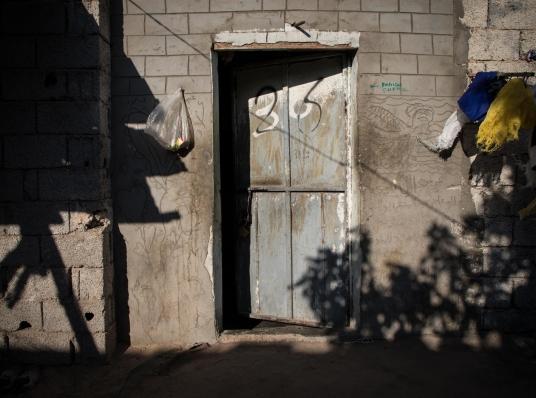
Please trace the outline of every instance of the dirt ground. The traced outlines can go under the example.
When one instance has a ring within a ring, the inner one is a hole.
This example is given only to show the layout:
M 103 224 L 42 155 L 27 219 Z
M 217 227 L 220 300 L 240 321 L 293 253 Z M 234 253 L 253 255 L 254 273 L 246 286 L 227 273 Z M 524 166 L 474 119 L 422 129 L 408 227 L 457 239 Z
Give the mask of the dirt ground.
M 199 347 L 186 351 L 176 348 L 132 347 L 108 364 L 99 366 L 78 365 L 42 368 L 40 382 L 30 391 L 17 394 L 18 397 L 281 397 L 435 397 L 536 397 L 536 358 L 533 347 L 520 340 L 508 344 L 502 342 L 485 346 L 470 345 L 457 341 L 451 342 L 416 339 L 407 339 L 395 342 L 358 340 L 340 343 L 296 341 L 292 342 L 239 341 Z

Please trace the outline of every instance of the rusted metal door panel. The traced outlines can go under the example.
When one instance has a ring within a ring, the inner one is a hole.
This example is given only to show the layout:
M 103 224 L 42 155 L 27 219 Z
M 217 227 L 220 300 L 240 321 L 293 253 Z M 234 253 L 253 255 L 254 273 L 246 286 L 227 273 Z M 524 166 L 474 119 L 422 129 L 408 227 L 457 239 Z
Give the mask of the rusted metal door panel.
M 235 171 L 238 206 L 247 221 L 240 224 L 241 232 L 237 244 L 239 310 L 255 318 L 282 320 L 294 323 L 340 325 L 345 323 L 348 303 L 346 247 L 346 216 L 345 205 L 347 140 L 343 57 L 335 56 L 300 62 L 283 62 L 277 65 L 237 69 L 235 76 L 235 123 L 234 127 Z
M 291 176 L 293 186 L 335 188 L 345 189 L 346 140 L 345 93 L 341 57 L 337 57 L 289 64 L 289 105 Z
M 242 69 L 237 72 L 235 80 L 237 99 L 235 103 L 236 124 L 235 135 L 237 163 L 235 179 L 240 188 L 246 188 L 252 185 L 287 185 L 289 170 L 288 163 L 288 140 L 286 134 L 288 127 L 286 76 L 286 65 L 276 65 L 272 66 Z
M 345 245 L 346 231 L 344 227 L 345 221 L 345 195 L 341 193 L 292 193 L 291 207 L 292 211 L 292 262 L 293 284 L 293 318 L 297 321 L 313 324 L 343 325 L 347 317 L 347 301 L 348 293 L 346 284 L 348 280 L 347 269 L 347 249 Z
M 293 316 L 295 320 L 320 323 L 322 321 L 321 304 L 320 300 L 322 296 L 324 272 L 322 261 L 319 257 L 322 249 L 322 212 L 321 193 L 298 193 L 294 192 L 291 199 L 292 219 L 292 242 L 293 300 Z
M 325 290 L 321 299 L 323 314 L 323 318 L 326 324 L 334 326 L 340 326 L 345 324 L 348 318 L 349 304 L 349 276 L 348 253 L 346 222 L 347 218 L 346 209 L 346 198 L 344 193 L 330 193 L 322 193 L 322 223 L 323 241 L 322 258 L 324 263 L 325 277 Z
M 251 235 L 251 253 L 252 257 L 250 275 L 250 288 L 253 300 L 252 315 L 269 318 L 288 319 L 292 317 L 292 303 L 290 286 L 291 274 L 289 208 L 288 194 L 284 192 L 261 192 L 253 196 L 254 209 L 255 211 L 252 222 Z

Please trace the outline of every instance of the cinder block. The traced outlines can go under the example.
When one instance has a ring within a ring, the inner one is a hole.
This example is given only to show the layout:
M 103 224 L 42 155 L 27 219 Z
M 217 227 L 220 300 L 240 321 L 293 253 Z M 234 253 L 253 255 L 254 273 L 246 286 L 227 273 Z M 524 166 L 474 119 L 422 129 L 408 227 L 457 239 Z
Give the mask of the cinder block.
M 453 37 L 445 35 L 433 35 L 433 46 L 435 55 L 443 55 L 447 56 L 448 55 L 453 56 Z
M 254 30 L 254 29 L 266 31 L 275 30 L 279 30 L 284 28 L 284 11 L 279 11 L 277 12 L 252 12 L 234 13 L 233 16 L 232 28 L 234 31 L 243 30 Z
M 173 13 L 178 12 L 176 13 L 189 12 L 209 12 L 209 0 L 166 0 L 166 11 L 169 13 Z
M 232 29 L 232 21 L 233 13 L 204 13 L 202 14 L 189 14 L 189 29 L 190 33 L 215 33 Z
M 379 14 L 372 12 L 339 12 L 339 29 L 346 31 L 355 31 L 366 32 L 368 31 L 375 32 L 379 31 Z
M 136 14 L 159 13 L 166 13 L 166 7 L 165 0 L 137 0 L 134 2 L 126 1 L 128 14 Z
M 403 75 L 401 78 L 402 94 L 405 95 L 430 96 L 435 96 L 435 78 L 432 76 L 418 76 Z
M 403 53 L 420 54 L 432 54 L 433 49 L 432 44 L 432 39 L 431 35 L 417 34 L 401 34 L 401 50 Z
M 110 224 L 110 222 L 112 215 L 112 207 L 110 201 L 76 201 L 70 203 L 69 207 L 70 217 L 70 232 L 81 231 L 85 231 L 100 227 L 104 227 Z
M 511 245 L 512 241 L 513 223 L 513 219 L 504 217 L 498 217 L 494 218 L 486 218 L 485 220 L 484 235 L 482 243 L 482 246 L 486 247 L 489 246 L 507 246 Z
M 352 0 L 319 0 L 319 10 L 325 10 L 329 11 L 333 10 L 346 11 L 360 11 L 360 1 Z
M 113 280 L 113 267 L 110 265 L 103 268 L 80 268 L 75 271 L 79 273 L 79 299 L 84 300 L 104 299 L 106 297 L 112 294 Z
M 188 19 L 187 14 L 152 14 L 145 17 L 145 35 L 159 35 L 182 34 L 188 34 Z
M 117 36 L 144 35 L 145 33 L 144 29 L 145 23 L 145 15 L 139 14 L 141 15 L 116 15 L 112 17 L 112 26 L 113 30 L 112 32 L 113 36 Z
M 315 10 L 317 9 L 318 1 L 302 0 L 287 0 L 287 10 Z
M 32 34 L 38 34 L 42 35 L 49 34 L 61 34 L 65 32 L 65 10 L 63 2 L 33 2 L 30 7 L 27 2 L 20 2 L 3 2 L 2 7 L 2 12 L 0 15 L 3 34 L 4 33 L 29 35 Z
M 513 281 L 514 285 L 513 296 L 513 303 L 516 308 L 525 309 L 536 309 L 536 279 L 530 278 L 514 278 Z
M 520 32 L 515 30 L 483 30 L 477 29 L 472 31 L 469 41 L 469 59 L 476 60 L 515 60 L 519 58 L 519 48 Z
M 32 70 L 20 70 L 18 71 L 13 71 L 8 74 L 3 74 L 2 79 L 2 94 L 4 99 L 11 100 L 18 100 L 61 99 L 67 97 L 67 85 L 65 73 L 47 72 L 48 73 Z
M 385 32 L 411 32 L 411 14 L 407 13 L 380 13 L 380 31 Z
M 513 283 L 511 279 L 497 278 L 483 278 L 470 284 L 465 293 L 464 301 L 472 307 L 485 308 L 507 308 L 511 307 L 512 301 L 512 293 Z
M 5 301 L 15 300 L 23 302 L 40 302 L 47 299 L 68 298 L 72 296 L 71 274 L 69 269 L 63 269 L 57 268 L 52 271 L 41 267 L 10 267 L 10 269 L 3 270 L 4 276 L 9 276 L 5 282 Z
M 129 36 L 127 40 L 128 55 L 165 55 L 165 36 Z
M 398 11 L 398 0 L 361 0 L 361 7 L 363 11 Z
M 179 75 L 188 75 L 188 56 L 152 56 L 146 58 L 146 76 L 156 76 Z
M 485 186 L 489 187 L 494 186 L 514 186 L 516 178 L 515 173 L 515 165 L 513 160 L 511 157 L 503 156 L 495 156 L 479 155 L 472 161 L 470 171 L 470 184 L 473 186 Z
M 40 330 L 42 326 L 41 313 L 41 303 L 32 301 L 28 302 L 24 301 L 17 301 L 11 308 L 5 300 L 0 300 L 0 330 L 5 331 L 15 331 L 20 330 L 23 322 L 26 322 L 30 324 L 32 330 Z
M 201 55 L 188 55 L 189 61 L 189 65 L 188 67 L 189 75 L 211 75 L 211 70 L 210 61 L 207 56 Z
M 524 30 L 526 31 L 521 31 L 521 52 L 523 56 L 526 53 L 530 50 L 536 48 L 536 31 L 528 31 Z
M 37 62 L 40 67 L 45 68 L 99 68 L 103 62 L 104 53 L 109 46 L 98 34 L 97 36 L 57 37 L 42 37 L 37 39 Z
M 7 134 L 15 134 L 34 133 L 36 128 L 35 123 L 35 103 L 29 102 L 6 102 L 0 103 L 0 116 L 2 120 L 2 127 L 0 130 L 0 135 Z
M 262 9 L 265 10 L 285 10 L 286 6 L 286 0 L 263 0 Z
M 5 204 L 0 207 L 0 232 L 9 235 L 30 235 L 43 234 L 43 235 L 67 233 L 69 231 L 68 222 L 69 219 L 68 204 L 59 202 L 52 203 L 42 202 L 21 202 L 14 204 Z
M 527 332 L 536 330 L 536 311 L 504 310 L 485 310 L 482 315 L 482 329 L 487 330 L 494 330 L 504 332 Z
M 359 94 L 362 95 L 370 94 L 385 95 L 400 95 L 400 90 L 392 90 L 392 88 L 400 88 L 400 75 L 388 75 L 368 74 L 364 74 L 359 76 Z
M 23 173 L 23 196 L 24 200 L 38 200 L 38 189 L 37 174 L 37 170 L 25 170 Z
M 129 76 L 144 76 L 145 72 L 145 57 L 141 56 L 133 56 L 129 57 L 112 57 L 112 77 Z M 113 83 L 115 79 L 112 79 L 112 83 Z
M 39 170 L 39 195 L 42 200 L 94 200 L 106 198 L 109 193 L 109 181 L 106 180 L 103 172 L 99 170 L 77 170 L 54 169 L 50 170 Z
M 465 85 L 463 80 L 455 76 L 436 76 L 436 95 L 439 96 L 454 97 L 458 97 L 462 95 L 465 89 Z
M 44 136 L 26 135 L 24 136 L 11 136 L 5 137 L 4 145 L 6 149 L 5 158 L 5 166 L 8 168 L 36 168 L 61 167 L 67 165 L 66 144 L 66 138 L 63 136 L 56 136 L 48 135 Z
M 429 11 L 429 0 L 400 0 L 400 11 L 403 12 L 428 13 Z
M 452 14 L 453 12 L 453 0 L 430 0 L 430 3 L 431 13 L 446 14 Z
M 396 73 L 417 74 L 417 56 L 408 54 L 385 54 L 385 53 L 381 55 L 381 67 L 382 73 Z
M 35 38 L 20 37 L 14 36 L 12 37 L 5 37 L 0 40 L 1 49 L 10 56 L 3 57 L 0 61 L 0 66 L 11 68 L 19 67 L 28 68 L 35 66 Z
M 210 11 L 218 12 L 219 11 L 239 11 L 260 10 L 262 5 L 261 0 L 210 0 Z
M 454 17 L 449 15 L 440 15 L 418 14 L 412 14 L 413 22 L 413 32 L 416 33 L 449 34 L 453 34 L 453 27 Z
M 24 199 L 23 191 L 23 171 L 19 170 L 0 170 L 0 180 L 2 183 L 2 188 L 0 191 L 0 201 L 19 201 Z
M 125 96 L 130 94 L 130 83 L 131 79 L 126 77 L 115 77 L 112 79 L 111 86 L 111 95 L 114 96 Z
M 375 52 L 396 53 L 400 52 L 400 45 L 399 34 L 393 33 L 383 33 L 369 32 L 365 32 L 361 34 L 360 41 L 360 52 Z
M 490 0 L 489 7 L 489 25 L 491 28 L 504 29 L 536 29 L 536 8 L 533 0 L 528 0 L 512 2 L 506 2 L 503 0 Z
M 287 11 L 285 14 L 285 20 L 287 23 L 291 23 L 304 20 L 307 22 L 302 26 L 305 30 L 309 29 L 313 29 L 329 31 L 335 31 L 338 27 L 338 12 L 320 11 Z
M 81 333 L 89 331 L 94 332 L 105 332 L 108 325 L 106 322 L 105 300 L 90 300 L 86 301 L 82 300 L 73 300 L 53 301 L 49 300 L 43 302 L 43 330 L 49 332 L 66 332 Z
M 131 78 L 130 81 L 129 92 L 133 95 L 144 95 L 165 94 L 166 86 L 166 77 L 147 77 L 145 78 Z
M 463 18 L 461 18 L 461 22 L 466 26 L 470 28 L 484 28 L 487 26 L 488 14 L 488 0 L 462 0 L 463 8 Z
M 482 281 L 482 293 L 485 300 L 485 308 L 509 308 L 512 304 L 513 281 L 511 279 L 489 278 L 484 278 Z
M 43 237 L 41 241 L 42 262 L 45 267 L 87 267 L 98 268 L 109 262 L 110 258 L 110 247 L 108 226 L 90 229 L 84 232 L 76 232 L 68 234 L 51 237 Z
M 102 160 L 100 140 L 98 137 L 70 137 L 67 139 L 68 149 L 68 155 L 67 164 L 72 167 L 79 168 L 101 168 L 104 166 L 101 161 Z
M 34 267 L 39 265 L 39 241 L 38 237 L 30 236 L 10 236 L 0 235 L 0 258 L 2 263 L 2 267 L 17 266 Z
M 49 103 L 37 103 L 37 129 L 39 133 L 54 133 L 59 134 L 64 133 L 87 134 L 99 134 L 101 125 L 99 102 L 51 102 Z
M 178 38 L 174 36 L 166 36 L 166 50 L 168 55 L 184 55 L 205 54 L 209 54 L 212 46 L 212 40 L 210 35 L 206 34 L 196 34 L 192 35 L 182 35 Z
M 116 330 L 115 325 L 110 327 L 110 330 L 103 332 L 96 332 L 89 334 L 85 334 L 79 333 L 74 336 L 73 342 L 75 354 L 75 362 L 86 362 L 90 360 L 98 359 L 100 361 L 107 361 L 115 351 L 117 337 L 116 336 Z
M 358 63 L 358 68 L 360 73 L 381 73 L 380 62 L 380 54 L 376 53 L 365 53 L 359 54 Z
M 179 77 L 167 77 L 166 92 L 169 94 L 173 94 L 180 86 L 188 93 L 210 93 L 212 90 L 212 84 L 210 76 L 183 76 Z
M 88 0 L 90 1 L 74 2 L 69 2 L 65 3 L 66 10 L 67 28 L 67 33 L 70 35 L 95 35 L 100 34 L 108 40 L 110 36 L 110 26 L 109 17 L 110 13 L 109 6 L 109 2 L 105 1 L 100 1 Z
M 522 220 L 516 219 L 515 223 L 514 234 L 514 244 L 524 246 L 536 246 L 536 218 L 533 217 Z
M 536 64 L 520 60 L 521 61 L 487 61 L 484 63 L 486 68 L 488 71 L 495 70 L 499 70 L 503 72 L 536 72 Z
M 72 345 L 72 333 L 52 333 L 28 329 L 17 331 L 4 334 L 8 342 L 8 355 L 19 362 L 53 364 L 67 364 L 71 363 L 74 349 Z
M 454 62 L 453 57 L 449 56 L 418 55 L 419 74 L 449 75 L 454 75 Z
M 536 248 L 506 247 L 490 247 L 488 248 L 484 248 L 483 267 L 485 274 L 492 276 L 508 276 L 529 277 L 536 266 Z

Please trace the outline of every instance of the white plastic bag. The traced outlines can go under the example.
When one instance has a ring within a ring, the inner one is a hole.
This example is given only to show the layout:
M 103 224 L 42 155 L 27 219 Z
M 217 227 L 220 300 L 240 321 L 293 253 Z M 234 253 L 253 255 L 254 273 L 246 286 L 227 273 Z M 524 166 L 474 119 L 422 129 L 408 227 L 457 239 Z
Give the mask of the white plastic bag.
M 174 152 L 188 152 L 194 147 L 194 134 L 192 122 L 188 112 L 183 89 L 179 88 L 175 93 L 163 101 L 152 111 L 148 117 L 145 132 L 154 138 L 165 148 Z
M 435 144 L 430 144 L 421 139 L 421 137 L 417 137 L 418 141 L 431 151 L 435 153 L 440 153 L 451 149 L 454 145 L 459 134 L 463 127 L 463 125 L 469 121 L 466 115 L 460 109 L 456 109 L 449 117 L 446 121 L 442 133 L 437 138 Z

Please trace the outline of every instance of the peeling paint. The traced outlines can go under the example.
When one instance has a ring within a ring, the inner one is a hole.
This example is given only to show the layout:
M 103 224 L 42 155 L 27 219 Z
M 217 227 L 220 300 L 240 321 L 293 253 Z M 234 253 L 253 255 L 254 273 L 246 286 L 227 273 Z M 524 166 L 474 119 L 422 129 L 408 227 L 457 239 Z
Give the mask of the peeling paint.
M 320 31 L 312 29 L 307 31 L 307 35 L 293 27 L 289 24 L 285 24 L 284 30 L 267 32 L 261 32 L 254 30 L 249 31 L 233 32 L 225 31 L 217 34 L 215 38 L 215 43 L 224 43 L 239 47 L 252 44 L 266 44 L 289 43 L 315 43 L 330 47 L 341 46 L 347 46 L 351 48 L 358 48 L 359 44 L 360 32 L 332 32 Z
M 203 265 L 207 272 L 209 276 L 211 287 L 212 285 L 211 293 L 213 301 L 215 299 L 214 290 L 214 285 L 213 270 L 212 266 L 213 262 L 213 250 L 212 252 L 213 244 L 213 228 L 214 227 L 210 226 L 209 236 L 209 240 L 207 246 L 207 254 Z

